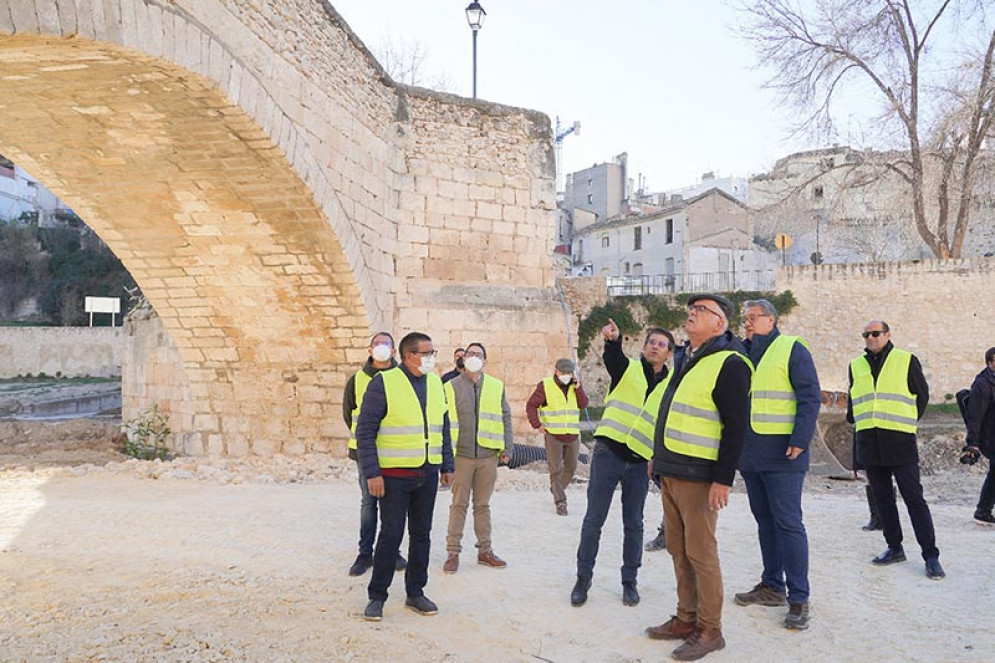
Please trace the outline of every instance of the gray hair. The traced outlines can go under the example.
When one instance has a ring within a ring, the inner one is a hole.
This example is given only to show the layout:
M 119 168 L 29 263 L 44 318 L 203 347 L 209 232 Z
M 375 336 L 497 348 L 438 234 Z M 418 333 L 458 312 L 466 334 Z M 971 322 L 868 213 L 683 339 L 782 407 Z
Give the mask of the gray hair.
M 749 300 L 744 303 L 744 310 L 752 307 L 756 307 L 761 309 L 765 315 L 773 317 L 776 325 L 778 319 L 778 314 L 774 305 L 769 301 L 765 299 L 759 299 L 757 300 Z

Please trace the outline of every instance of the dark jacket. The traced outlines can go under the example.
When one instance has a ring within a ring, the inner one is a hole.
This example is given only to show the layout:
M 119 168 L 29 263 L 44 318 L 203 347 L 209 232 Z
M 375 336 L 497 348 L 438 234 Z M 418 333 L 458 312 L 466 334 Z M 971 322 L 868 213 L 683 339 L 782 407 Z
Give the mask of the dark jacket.
M 664 431 L 674 395 L 681 382 L 689 376 L 702 358 L 725 349 L 745 354 L 745 348 L 730 332 L 726 332 L 702 344 L 688 361 L 686 346 L 683 350 L 677 368 L 663 397 L 658 416 L 654 438 L 653 474 L 661 476 L 732 485 L 739 463 L 749 422 L 751 369 L 742 358 L 730 357 L 725 360 L 717 378 L 712 397 L 719 412 L 722 424 L 718 459 L 714 461 L 674 453 L 664 446 Z
M 343 419 L 347 427 L 351 430 L 352 424 L 352 413 L 357 404 L 356 401 L 355 386 L 356 374 L 353 374 L 348 380 L 345 386 L 343 397 Z M 373 366 L 373 359 L 369 357 L 361 370 L 372 378 L 375 375 L 382 370 L 388 370 L 397 366 L 396 360 L 391 358 L 389 367 L 385 369 L 379 369 Z M 348 451 L 349 459 L 358 460 L 358 451 L 349 447 Z
M 821 390 L 814 362 L 808 349 L 797 341 L 792 348 L 788 365 L 788 376 L 796 397 L 796 411 L 794 428 L 791 434 L 777 435 L 767 435 L 754 432 L 751 426 L 747 428 L 746 441 L 740 463 L 740 471 L 747 472 L 789 471 L 807 471 L 809 467 L 809 445 L 814 434 L 821 405 Z M 781 333 L 776 327 L 769 335 L 754 335 L 753 339 L 743 342 L 753 366 L 757 367 L 770 345 Z M 796 459 L 790 460 L 785 454 L 789 446 L 805 449 Z
M 970 390 L 970 395 L 967 405 L 967 444 L 979 447 L 982 452 L 987 458 L 991 458 L 995 452 L 995 394 L 995 374 L 986 366 L 975 378 Z
M 879 466 L 896 466 L 915 463 L 919 460 L 916 434 L 884 429 L 873 428 L 856 432 L 855 439 L 855 461 L 858 467 Z M 908 386 L 910 392 L 916 396 L 918 416 L 921 420 L 929 401 L 929 390 L 919 360 L 913 355 L 909 365 Z M 879 354 L 875 355 L 869 351 L 865 351 L 864 357 L 868 360 L 875 383 L 887 356 L 895 346 L 889 341 Z M 854 423 L 851 400 L 847 400 L 847 422 Z M 848 392 L 852 390 L 853 382 L 852 372 L 848 367 L 849 381 Z
M 609 394 L 618 385 L 629 366 L 629 359 L 625 354 L 622 348 L 621 337 L 615 341 L 604 341 L 603 360 L 608 371 L 610 379 Z M 630 463 L 643 462 L 645 460 L 627 446 L 612 439 L 597 435 L 595 439 L 604 443 L 609 449 L 623 460 Z M 668 376 L 668 370 L 665 364 L 659 373 L 654 373 L 652 365 L 641 355 L 640 360 L 648 386 L 643 402 L 658 384 Z
M 382 421 L 387 414 L 389 405 L 387 401 L 382 375 L 377 374 L 370 383 L 364 396 L 357 422 L 356 435 L 360 467 L 364 478 L 368 479 L 381 476 L 381 472 L 376 447 L 376 438 Z M 441 472 L 446 473 L 454 472 L 454 462 L 452 450 L 448 413 L 444 417 L 442 434 L 443 438 Z M 420 403 L 424 418 L 427 397 L 426 376 L 414 376 L 403 363 L 399 368 L 410 381 Z M 426 462 L 422 467 L 426 471 L 433 471 L 437 468 Z M 427 439 L 427 429 L 425 433 Z

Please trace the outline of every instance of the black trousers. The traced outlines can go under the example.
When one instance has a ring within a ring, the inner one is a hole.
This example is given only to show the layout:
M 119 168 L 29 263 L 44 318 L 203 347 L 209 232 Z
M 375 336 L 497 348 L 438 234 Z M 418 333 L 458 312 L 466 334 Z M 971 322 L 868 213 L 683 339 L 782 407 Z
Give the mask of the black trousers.
M 915 535 L 921 549 L 923 559 L 940 556 L 936 546 L 934 526 L 928 505 L 923 495 L 918 462 L 895 466 L 867 466 L 866 473 L 874 494 L 885 539 L 889 547 L 901 547 L 903 539 L 903 535 L 897 507 L 896 496 L 892 484 L 893 476 L 908 511 Z
M 393 580 L 399 547 L 407 523 L 409 536 L 408 562 L 405 574 L 405 588 L 407 596 L 411 598 L 421 596 L 428 579 L 428 566 L 430 550 L 430 534 L 439 478 L 438 470 L 432 469 L 417 477 L 384 477 L 385 491 L 384 496 L 379 498 L 381 529 L 376 542 L 372 575 L 368 588 L 369 599 L 387 600 L 389 586 Z
M 982 488 L 976 511 L 983 514 L 990 514 L 995 506 L 995 461 L 988 459 L 989 467 L 988 472 Z

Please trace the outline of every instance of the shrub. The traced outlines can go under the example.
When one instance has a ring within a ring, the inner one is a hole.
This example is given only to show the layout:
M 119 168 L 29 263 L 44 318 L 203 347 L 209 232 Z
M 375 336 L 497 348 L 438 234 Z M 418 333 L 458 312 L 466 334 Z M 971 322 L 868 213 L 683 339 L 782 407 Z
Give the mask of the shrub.
M 172 459 L 173 455 L 166 443 L 171 433 L 168 423 L 168 416 L 160 412 L 155 402 L 151 408 L 140 413 L 135 417 L 123 423 L 122 427 L 126 434 L 126 439 L 124 443 L 124 453 L 132 457 L 143 460 L 151 460 L 155 459 L 166 460 Z

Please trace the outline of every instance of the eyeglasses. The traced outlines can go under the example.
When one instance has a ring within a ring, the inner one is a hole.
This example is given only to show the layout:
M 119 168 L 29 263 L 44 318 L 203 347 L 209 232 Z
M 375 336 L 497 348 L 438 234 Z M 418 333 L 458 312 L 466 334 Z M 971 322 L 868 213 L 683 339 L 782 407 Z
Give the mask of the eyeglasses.
M 699 304 L 693 304 L 689 306 L 689 312 L 693 311 L 698 313 L 705 312 L 710 313 L 720 318 L 724 317 L 721 314 L 714 311 L 706 306 Z
M 748 315 L 743 318 L 744 322 L 753 323 L 759 318 L 766 317 L 771 317 L 771 314 L 751 314 L 753 315 Z
M 887 332 L 880 330 L 874 330 L 870 331 L 865 331 L 861 334 L 864 339 L 866 339 L 871 336 L 877 338 L 887 333 Z
M 467 351 L 464 356 L 465 358 L 474 357 L 480 358 L 484 358 L 484 356 L 483 352 L 477 351 Z
M 413 354 L 419 356 L 427 357 L 432 356 L 437 356 L 437 350 L 431 350 L 429 351 L 415 351 L 410 354 Z
M 659 341 L 651 339 L 651 340 L 646 341 L 645 345 L 647 346 L 660 348 L 666 351 L 669 347 L 669 343 L 667 340 L 663 340 Z

